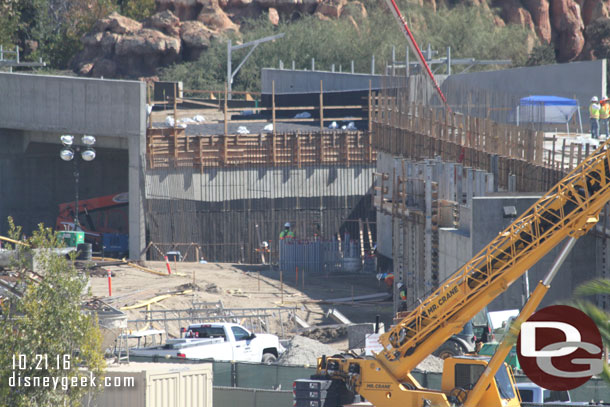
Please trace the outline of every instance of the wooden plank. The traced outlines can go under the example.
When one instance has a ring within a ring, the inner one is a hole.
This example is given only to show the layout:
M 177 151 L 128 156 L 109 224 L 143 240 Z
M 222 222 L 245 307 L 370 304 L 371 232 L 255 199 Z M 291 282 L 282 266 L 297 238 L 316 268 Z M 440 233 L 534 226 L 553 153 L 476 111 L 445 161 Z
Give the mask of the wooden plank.
M 225 138 L 228 134 L 228 89 L 228 85 L 229 84 L 225 83 L 224 104 L 224 132 Z
M 324 131 L 324 113 L 323 92 L 323 80 L 320 80 L 320 85 L 319 106 L 320 126 L 320 131 Z
M 275 137 L 276 131 L 276 118 L 275 99 L 275 83 L 273 79 L 272 84 L 272 127 L 273 125 L 272 133 Z M 273 145 L 273 148 L 275 148 L 275 145 Z

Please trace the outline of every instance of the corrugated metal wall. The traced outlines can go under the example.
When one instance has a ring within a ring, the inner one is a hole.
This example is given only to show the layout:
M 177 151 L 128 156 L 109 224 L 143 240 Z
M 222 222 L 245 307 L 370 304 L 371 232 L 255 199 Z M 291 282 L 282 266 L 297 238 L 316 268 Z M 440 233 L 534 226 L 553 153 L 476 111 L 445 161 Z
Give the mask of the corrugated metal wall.
M 270 241 L 272 252 L 278 252 L 278 237 L 285 223 L 290 222 L 293 226 L 297 239 L 318 236 L 328 238 L 347 231 L 352 236 L 359 236 L 359 219 L 368 219 L 374 232 L 374 215 L 369 194 L 374 166 L 361 164 L 348 167 L 331 165 L 276 167 L 265 166 L 234 168 L 219 168 L 173 167 L 148 169 L 146 175 L 146 204 L 147 242 L 153 242 L 164 251 L 171 249 L 185 250 L 192 242 L 200 247 L 200 255 L 209 261 L 257 263 L 260 257 L 256 251 L 261 241 Z M 149 249 L 148 258 L 159 259 L 159 251 Z

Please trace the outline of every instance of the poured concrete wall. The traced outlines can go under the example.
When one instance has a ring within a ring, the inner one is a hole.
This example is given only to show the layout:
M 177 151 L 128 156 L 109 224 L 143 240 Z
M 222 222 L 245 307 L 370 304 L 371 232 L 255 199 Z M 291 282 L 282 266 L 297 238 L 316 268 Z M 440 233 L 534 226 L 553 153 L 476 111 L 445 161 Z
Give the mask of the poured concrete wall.
M 286 222 L 290 222 L 298 239 L 306 239 L 315 237 L 328 238 L 347 232 L 354 238 L 359 238 L 359 220 L 373 218 L 370 207 L 369 191 L 374 167 L 369 165 L 344 168 L 325 166 L 276 168 L 272 167 L 232 168 L 210 168 L 202 170 L 190 167 L 150 169 L 146 174 L 146 213 L 149 239 L 161 248 L 167 243 L 196 243 L 201 249 L 203 256 L 206 260 L 256 263 L 260 261 L 260 255 L 255 251 L 261 241 L 269 241 L 273 250 L 278 249 L 278 236 Z M 184 253 L 188 244 L 176 248 Z M 372 225 L 371 235 L 375 236 L 375 225 Z M 152 251 L 148 254 L 155 257 L 158 253 Z
M 599 272 L 596 266 L 598 257 L 596 237 L 590 233 L 579 239 L 554 280 L 550 289 L 542 303 L 542 307 L 570 298 L 575 287 L 586 281 L 599 276 Z M 503 217 L 503 206 L 515 206 L 518 216 L 527 210 L 539 197 L 514 197 L 482 197 L 473 199 L 473 213 L 478 214 L 472 218 L 471 240 L 472 256 L 479 252 L 483 248 L 513 221 Z M 521 303 L 522 282 L 520 278 L 503 294 L 490 305 L 490 310 L 499 310 L 519 307 Z M 553 262 L 560 250 L 562 245 L 558 245 L 530 269 L 529 276 L 530 290 L 533 291 L 537 282 L 541 280 L 550 269 Z M 462 251 L 467 251 L 469 246 L 465 246 Z
M 292 94 L 320 93 L 320 81 L 323 81 L 323 88 L 324 92 L 339 92 L 362 91 L 368 91 L 370 80 L 373 91 L 379 89 L 382 83 L 383 75 L 364 74 L 358 73 L 354 74 L 346 72 L 342 73 L 337 72 L 319 71 L 287 70 L 264 68 L 261 72 L 261 92 L 264 94 L 272 94 L 272 83 L 275 82 L 275 95 Z
M 1 127 L 6 128 L 52 132 L 67 132 L 79 134 L 107 135 L 116 137 L 141 136 L 145 123 L 145 118 L 141 114 L 141 90 L 145 88 L 143 83 L 135 81 L 123 81 L 8 73 L 0 73 L 0 89 L 3 96 L 0 100 L 0 119 Z
M 87 134 L 125 139 L 128 150 L 128 171 L 126 175 L 129 187 L 130 258 L 139 258 L 145 244 L 145 229 L 143 209 L 144 185 L 144 174 L 143 170 L 145 149 L 146 123 L 146 91 L 144 82 L 93 79 L 10 73 L 0 73 L 0 135 L 24 137 L 20 145 L 24 149 L 31 137 L 25 132 L 34 132 L 36 141 L 55 144 L 62 132 L 76 135 Z M 49 173 L 42 169 L 30 178 L 8 163 L 4 176 L 6 180 L 14 180 L 14 185 L 31 182 L 30 188 L 44 187 L 44 178 Z M 2 190 L 3 194 L 15 195 L 16 202 L 27 200 L 27 195 L 23 195 L 23 189 Z M 15 155 L 9 153 L 7 160 L 16 159 Z M 54 206 L 57 202 L 47 201 L 48 206 Z M 38 168 L 33 165 L 28 167 L 28 171 Z M 66 179 L 66 184 L 71 184 L 75 181 Z M 116 188 L 122 187 L 119 183 Z
M 490 114 L 488 107 L 495 108 L 515 108 L 521 98 L 533 95 L 550 95 L 577 99 L 581 107 L 583 125 L 588 125 L 588 119 L 587 108 L 593 95 L 599 97 L 606 93 L 607 80 L 606 75 L 606 59 L 594 61 L 586 61 L 531 67 L 524 67 L 494 71 L 476 72 L 452 75 L 444 80 L 441 87 L 451 105 L 464 107 L 467 102 L 471 114 L 484 115 Z M 489 93 L 487 95 L 475 95 L 481 91 Z M 505 105 L 511 99 L 512 106 Z
M 207 202 L 219 202 L 244 199 L 269 199 L 297 197 L 301 198 L 361 195 L 366 194 L 370 186 L 373 170 L 373 166 L 355 166 L 347 168 L 327 166 L 300 168 L 292 167 L 280 168 L 223 169 L 207 169 L 201 172 L 188 167 L 173 169 L 148 170 L 146 174 L 146 197 L 152 199 L 183 199 Z
M 13 131 L 12 134 L 0 134 L 0 145 L 8 148 L 0 150 L 0 235 L 5 235 L 7 226 L 7 216 L 12 216 L 16 224 L 23 226 L 25 233 L 29 234 L 40 223 L 54 227 L 58 213 L 58 203 L 74 201 L 75 189 L 72 162 L 65 162 L 58 158 L 60 145 L 45 143 L 30 143 L 24 147 L 22 143 L 26 137 L 19 131 Z M 126 150 L 105 148 L 97 148 L 97 159 L 87 163 L 81 162 L 79 196 L 81 200 L 128 191 L 128 154 Z

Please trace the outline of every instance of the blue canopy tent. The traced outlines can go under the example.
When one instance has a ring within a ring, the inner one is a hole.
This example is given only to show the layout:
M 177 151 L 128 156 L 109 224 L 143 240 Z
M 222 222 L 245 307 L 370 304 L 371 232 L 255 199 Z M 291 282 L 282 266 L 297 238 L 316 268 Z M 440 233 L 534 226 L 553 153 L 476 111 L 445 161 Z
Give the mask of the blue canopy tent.
M 520 103 L 517 109 L 517 124 L 525 122 L 554 123 L 565 123 L 569 135 L 569 123 L 574 113 L 578 112 L 578 116 L 581 134 L 582 132 L 582 123 L 578 100 L 554 96 L 545 96 L 538 95 L 534 96 L 530 96 L 520 99 Z

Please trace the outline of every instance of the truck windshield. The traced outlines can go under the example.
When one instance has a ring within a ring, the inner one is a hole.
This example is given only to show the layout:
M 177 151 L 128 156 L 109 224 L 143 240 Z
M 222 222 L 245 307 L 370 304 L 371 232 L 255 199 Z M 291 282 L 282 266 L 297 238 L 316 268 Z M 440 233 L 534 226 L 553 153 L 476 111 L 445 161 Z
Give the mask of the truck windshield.
M 543 395 L 543 399 L 544 403 L 557 402 L 569 402 L 570 400 L 569 396 L 567 391 L 560 391 L 544 390 Z
M 186 336 L 186 337 L 191 338 L 221 338 L 226 340 L 225 336 L 224 327 L 219 327 L 203 326 L 201 327 L 194 327 L 190 328 Z
M 495 379 L 500 395 L 504 399 L 511 399 L 515 397 L 515 395 L 511 381 L 506 368 L 502 366 L 495 375 Z

